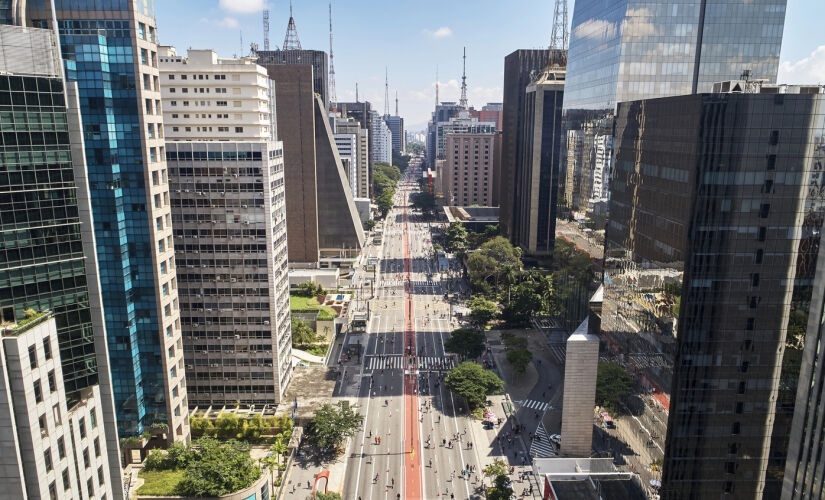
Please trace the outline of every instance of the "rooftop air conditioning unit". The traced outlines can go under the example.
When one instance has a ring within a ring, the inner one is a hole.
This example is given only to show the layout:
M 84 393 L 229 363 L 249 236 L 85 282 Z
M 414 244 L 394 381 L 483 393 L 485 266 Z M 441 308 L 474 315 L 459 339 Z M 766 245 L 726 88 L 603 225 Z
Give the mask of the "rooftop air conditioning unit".
M 266 320 L 264 321 L 264 325 L 270 325 L 270 321 Z
M 246 204 L 244 204 L 243 203 L 242 208 L 246 208 L 244 209 L 248 208 L 248 205 Z
M 241 338 L 239 334 L 238 336 L 236 333 L 235 338 L 237 340 L 239 340 Z

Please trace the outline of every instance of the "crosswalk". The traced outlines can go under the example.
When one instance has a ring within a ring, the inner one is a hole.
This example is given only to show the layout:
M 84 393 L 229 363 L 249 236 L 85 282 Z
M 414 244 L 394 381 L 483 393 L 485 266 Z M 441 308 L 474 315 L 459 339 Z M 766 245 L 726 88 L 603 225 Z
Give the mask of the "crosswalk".
M 551 442 L 550 443 L 549 435 L 543 425 L 543 423 L 540 423 L 534 434 L 538 437 L 533 440 L 530 447 L 530 455 L 539 458 L 547 458 L 557 456 L 555 448 Z
M 549 407 L 549 403 L 538 401 L 527 399 L 529 400 L 523 400 L 519 402 L 523 407 L 539 412 L 543 412 Z
M 370 370 L 399 369 L 403 367 L 402 355 L 394 355 L 370 355 L 366 356 L 366 368 Z M 416 357 L 418 365 L 416 369 L 434 371 L 447 371 L 454 367 L 456 363 L 454 359 L 444 356 Z
M 404 286 L 406 280 L 400 279 L 387 279 L 383 280 L 379 280 L 377 283 L 378 287 L 387 288 L 399 287 Z M 422 280 L 420 281 L 412 281 L 413 285 L 417 287 L 432 287 L 439 286 L 440 282 L 428 280 L 426 281 Z

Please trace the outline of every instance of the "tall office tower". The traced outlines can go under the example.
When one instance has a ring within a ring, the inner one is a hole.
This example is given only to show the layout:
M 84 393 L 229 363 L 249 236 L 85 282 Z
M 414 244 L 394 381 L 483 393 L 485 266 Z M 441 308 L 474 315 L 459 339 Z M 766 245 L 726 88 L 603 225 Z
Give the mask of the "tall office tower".
M 326 52 L 318 50 L 276 50 L 272 51 L 259 51 L 256 53 L 258 57 L 258 64 L 266 67 L 269 65 L 311 65 L 313 73 L 313 90 L 320 95 L 326 109 L 329 109 L 329 94 L 328 89 L 329 81 L 328 56 Z
M 555 224 L 557 213 L 560 171 L 559 163 L 564 142 L 561 124 L 561 108 L 564 91 L 564 51 L 553 51 L 554 60 L 535 80 L 526 87 L 523 102 L 524 108 L 520 116 L 519 128 L 522 140 L 514 170 L 501 174 L 509 176 L 508 185 L 514 190 L 507 198 L 511 203 L 507 211 L 510 215 L 510 237 L 513 244 L 521 247 L 526 255 L 532 258 L 547 258 L 552 254 L 555 240 Z
M 170 427 L 169 439 L 188 440 L 189 430 L 183 356 L 174 268 L 174 251 L 172 239 L 157 64 L 157 38 L 151 0 L 98 0 L 94 2 L 54 1 L 66 80 L 77 83 L 83 124 L 85 155 L 88 165 L 90 193 L 99 266 L 118 430 L 120 436 L 139 435 L 153 423 L 165 423 Z M 30 2 L 27 23 L 36 26 L 51 26 L 52 11 L 44 2 Z
M 458 206 L 478 205 L 483 206 L 496 206 L 498 201 L 495 187 L 497 182 L 495 176 L 500 160 L 501 135 L 496 131 L 483 132 L 451 133 L 446 135 L 445 163 L 444 174 L 447 187 L 445 203 Z
M 379 116 L 377 112 L 373 111 L 372 124 L 370 131 L 370 136 L 372 137 L 371 156 L 375 162 L 381 162 L 391 164 L 392 160 L 392 146 L 393 136 L 385 121 Z
M 362 130 L 362 135 L 366 131 L 368 144 L 367 153 L 368 175 L 369 180 L 368 183 L 369 197 L 373 196 L 373 187 L 371 182 L 373 178 L 374 164 L 375 161 L 371 154 L 373 146 L 373 138 L 370 134 L 373 127 L 372 121 L 373 117 L 371 103 L 367 101 L 361 102 L 356 101 L 347 103 L 338 103 L 338 108 L 342 117 L 347 117 L 352 118 L 358 122 Z
M 502 135 L 502 151 L 501 180 L 499 198 L 499 227 L 502 235 L 512 240 L 513 228 L 513 211 L 515 187 L 513 177 L 516 167 L 523 155 L 522 146 L 524 139 L 523 127 L 526 122 L 523 117 L 527 87 L 548 64 L 550 54 L 549 50 L 534 49 L 528 50 L 522 49 L 514 52 L 505 57 L 504 69 L 503 108 L 501 125 Z
M 355 174 L 356 176 L 354 198 L 369 198 L 370 181 L 369 166 L 369 131 L 363 128 L 358 121 L 352 118 L 343 118 L 337 118 L 334 122 L 337 143 L 337 135 L 340 134 L 355 136 L 357 146 L 352 156 L 355 158 Z M 342 151 L 339 147 L 339 153 Z
M 3 449 L 0 472 L 5 498 L 123 498 L 121 476 L 110 476 L 112 456 L 108 454 L 100 388 L 94 384 L 68 396 L 61 381 L 62 373 L 57 326 L 54 318 L 48 313 L 27 323 L 3 328 L 0 333 L 0 425 L 4 430 L 0 443 Z
M 402 154 L 406 149 L 406 141 L 404 123 L 404 119 L 399 116 L 384 116 L 384 120 L 392 135 L 392 154 Z
M 327 110 L 312 90 L 312 67 L 305 65 L 272 65 L 265 66 L 278 91 L 277 123 L 286 161 L 285 182 L 289 263 L 293 266 L 327 267 L 350 266 L 359 253 L 365 238 L 363 228 L 354 203 L 345 172 L 338 156 L 329 123 Z
M 643 381 L 671 390 L 661 494 L 666 498 L 779 498 L 804 333 L 808 321 L 813 283 L 823 277 L 816 264 L 825 205 L 821 196 L 818 148 L 825 134 L 825 97 L 818 88 L 796 88 L 740 82 L 720 84 L 719 92 L 619 103 L 616 117 L 615 154 L 605 255 L 605 298 L 601 325 L 609 343 L 634 354 L 649 353 L 659 360 L 647 368 L 637 365 Z M 819 444 L 803 437 L 795 445 L 817 448 Z
M 654 8 L 645 0 L 618 0 L 606 6 L 604 0 L 581 0 L 574 3 L 564 106 L 565 130 L 583 130 L 586 123 L 590 124 L 583 141 L 592 148 L 596 136 L 612 134 L 614 112 L 617 102 L 711 91 L 713 82 L 735 79 L 748 72 L 751 78 L 774 82 L 776 78 L 785 14 L 786 0 L 729 1 L 725 0 L 671 0 Z M 595 168 L 593 156 L 584 156 L 582 164 L 572 165 L 579 181 L 589 181 Z M 587 199 L 570 208 L 585 211 Z
M 177 273 L 190 404 L 193 408 L 242 404 L 259 407 L 280 403 L 292 375 L 283 148 L 277 139 L 269 112 L 275 108 L 272 81 L 254 58 L 220 59 L 212 50 L 189 50 L 186 58 L 178 55 L 173 47 L 160 47 L 160 69 L 164 115 L 167 126 L 167 149 L 174 234 L 177 252 Z M 184 88 L 197 95 L 187 110 Z
M 18 431 L 31 423 L 23 418 L 36 409 L 57 440 L 61 414 L 82 414 L 85 402 L 94 400 L 98 410 L 101 453 L 94 456 L 104 469 L 91 485 L 95 491 L 112 491 L 107 497 L 123 498 L 119 452 L 111 378 L 89 196 L 89 187 L 80 116 L 77 83 L 63 81 L 57 40 L 52 30 L 0 25 L 0 43 L 7 57 L 0 59 L 0 122 L 4 131 L 0 152 L 3 168 L 0 177 L 0 230 L 5 244 L 0 272 L 0 310 L 3 322 L 19 323 L 26 319 L 26 310 L 51 311 L 49 351 L 41 350 L 53 373 L 42 379 L 43 394 L 59 393 L 60 413 L 55 416 L 50 405 L 15 398 L 33 395 L 27 386 L 25 393 L 3 398 L 8 414 L 29 408 L 17 416 Z M 0 461 L 24 459 L 26 481 L 53 477 L 42 469 L 45 440 L 34 435 L 24 444 L 21 432 L 2 433 Z M 5 390 L 20 391 L 20 381 L 32 382 L 27 362 L 12 368 L 7 354 L 14 350 L 34 348 L 40 354 L 41 348 L 28 340 L 40 326 L 25 333 L 8 331 L 3 374 L 14 379 Z M 29 456 L 36 450 L 38 454 L 36 471 Z M 56 464 L 65 458 L 52 448 Z M 63 493 L 63 483 L 58 480 L 58 493 Z M 36 491 L 29 489 L 30 496 L 38 496 Z M 13 484 L 0 479 L 4 486 Z M 70 480 L 77 477 L 73 469 Z
M 437 144 L 437 134 L 438 124 L 444 122 L 448 122 L 450 118 L 457 117 L 459 112 L 462 108 L 455 102 L 444 102 L 437 105 L 428 124 L 426 144 L 428 164 L 431 168 L 436 168 Z

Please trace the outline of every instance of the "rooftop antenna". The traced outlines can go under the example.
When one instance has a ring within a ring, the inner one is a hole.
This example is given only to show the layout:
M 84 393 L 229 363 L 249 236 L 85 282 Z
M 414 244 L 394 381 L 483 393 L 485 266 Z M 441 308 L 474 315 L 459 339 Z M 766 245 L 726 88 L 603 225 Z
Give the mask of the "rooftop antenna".
M 384 114 L 385 116 L 389 116 L 390 107 L 389 104 L 388 80 L 388 71 L 386 66 L 385 68 L 385 101 Z
M 395 96 L 395 116 L 399 116 L 398 107 L 398 93 L 396 89 Z
M 439 104 L 439 81 L 438 70 L 438 66 L 437 64 L 436 72 L 435 93 L 436 108 Z
M 239 57 L 243 57 L 244 50 L 244 46 L 243 35 L 242 30 L 238 33 L 240 33 L 240 48 Z
M 286 34 L 284 39 L 283 50 L 302 50 L 300 42 L 298 36 L 293 16 L 292 3 L 290 0 L 290 16 Z
M 461 94 L 459 104 L 463 109 L 468 109 L 467 87 L 466 82 L 466 47 L 464 47 L 463 64 L 463 68 L 461 90 Z
M 333 44 L 332 12 L 331 5 L 331 1 L 329 4 L 329 26 L 330 30 L 329 35 L 330 48 L 329 57 L 329 64 L 328 85 L 330 109 L 336 109 L 337 99 L 335 87 L 335 72 L 334 67 Z
M 263 24 L 264 46 L 264 50 L 269 52 L 270 47 L 269 42 L 270 20 L 270 10 L 266 8 L 263 12 Z
M 555 3 L 553 26 L 551 34 L 551 38 L 550 49 L 565 50 L 568 48 L 568 43 L 569 37 L 567 20 L 568 16 L 567 11 L 567 0 L 556 0 Z
M 359 102 L 358 84 L 356 81 L 355 103 Z

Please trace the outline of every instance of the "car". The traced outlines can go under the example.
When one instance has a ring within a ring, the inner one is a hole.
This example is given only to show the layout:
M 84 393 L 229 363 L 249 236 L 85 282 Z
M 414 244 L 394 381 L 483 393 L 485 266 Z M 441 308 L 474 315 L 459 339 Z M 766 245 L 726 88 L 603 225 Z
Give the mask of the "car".
M 561 435 L 557 434 L 553 434 L 549 436 L 550 441 L 558 446 L 560 446 L 561 442 Z

